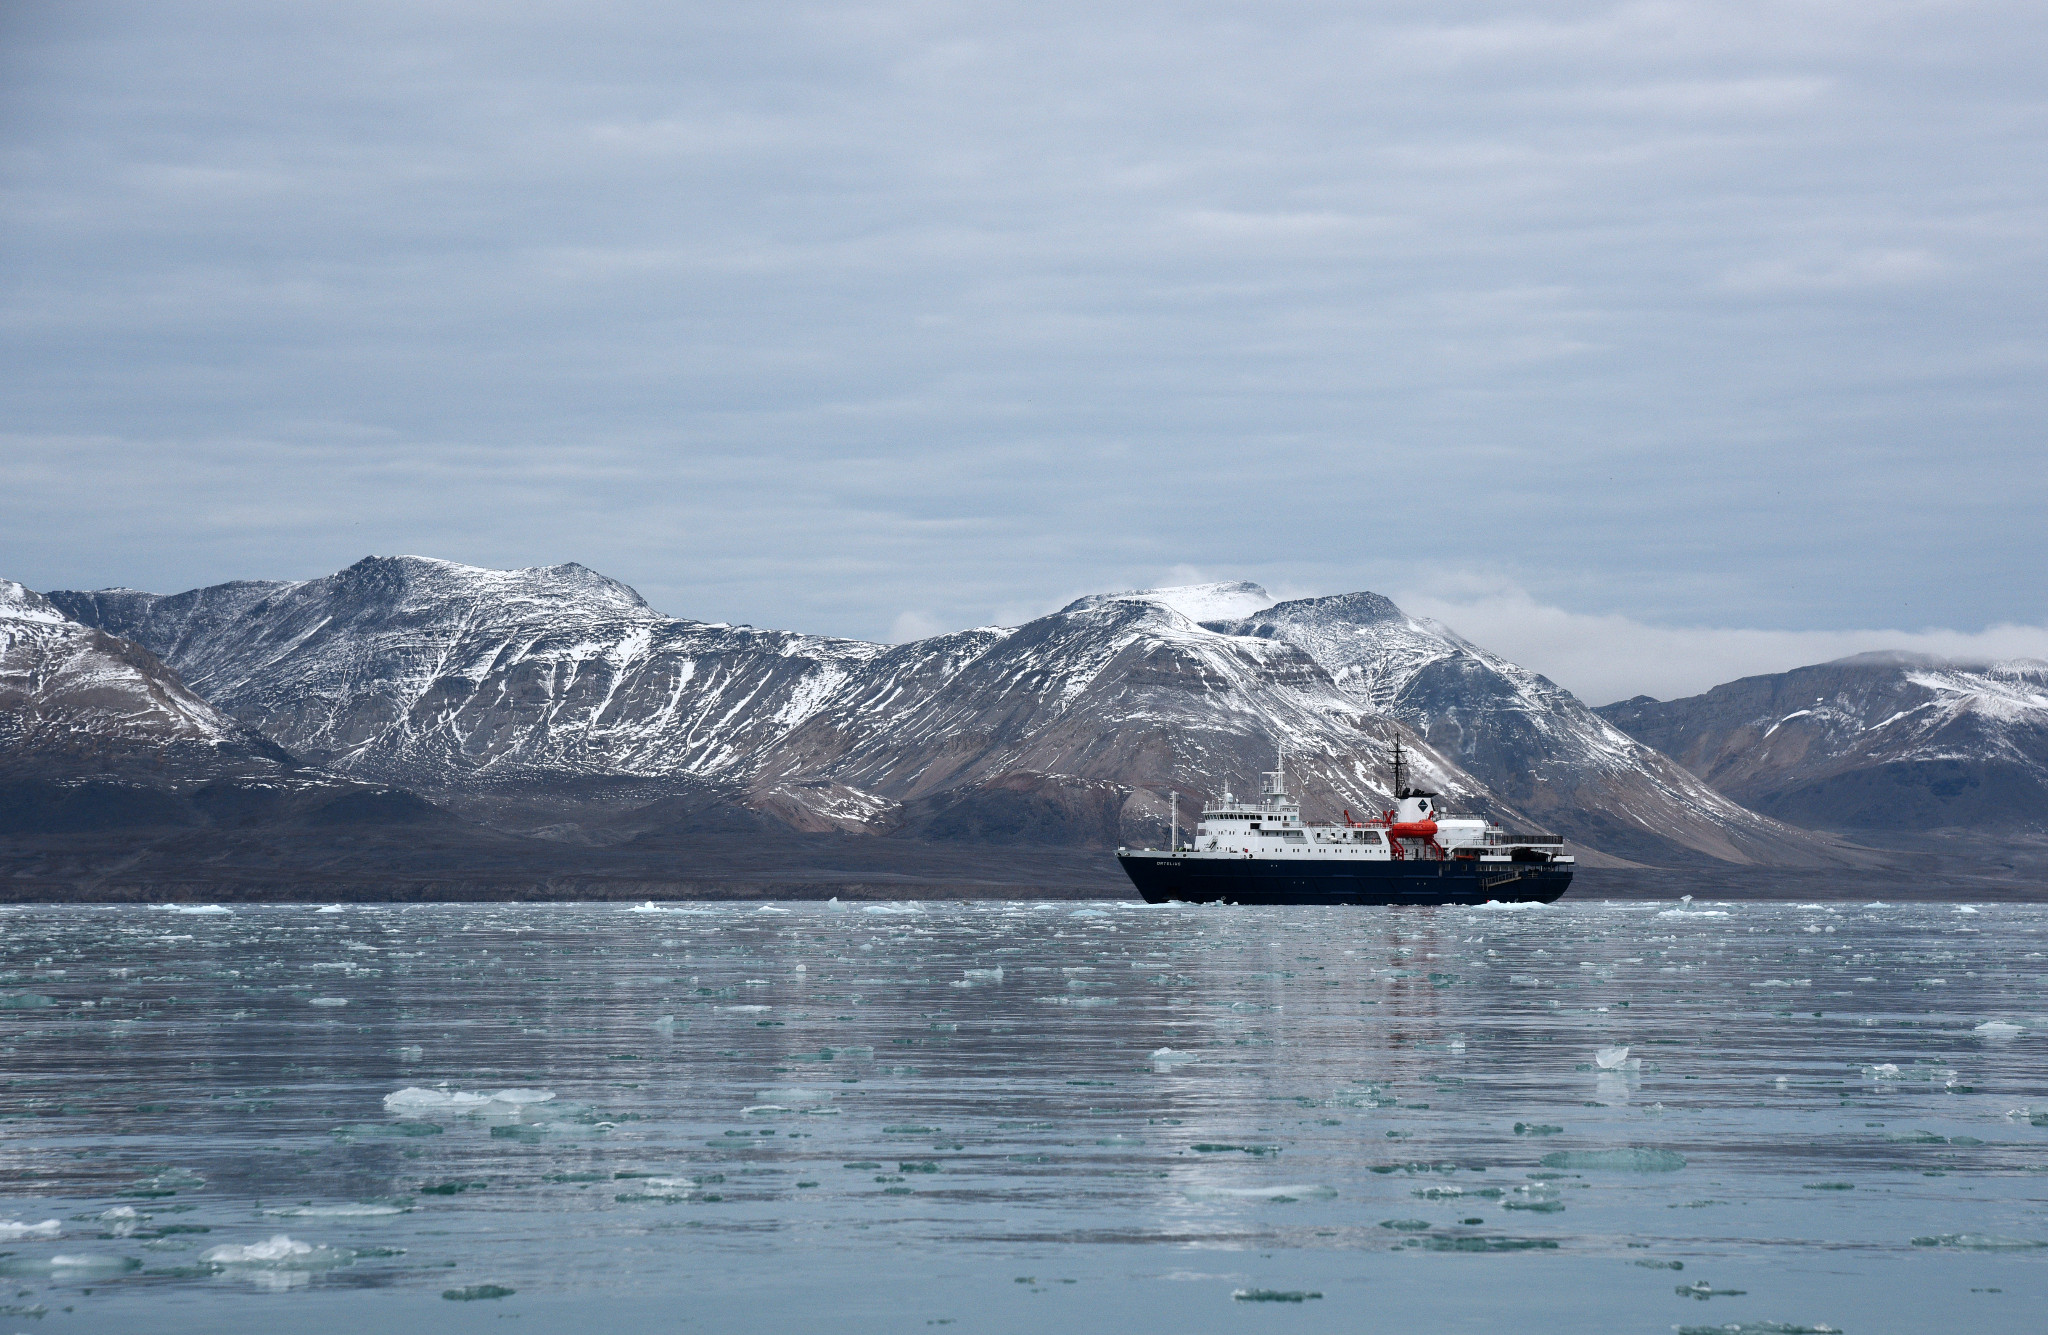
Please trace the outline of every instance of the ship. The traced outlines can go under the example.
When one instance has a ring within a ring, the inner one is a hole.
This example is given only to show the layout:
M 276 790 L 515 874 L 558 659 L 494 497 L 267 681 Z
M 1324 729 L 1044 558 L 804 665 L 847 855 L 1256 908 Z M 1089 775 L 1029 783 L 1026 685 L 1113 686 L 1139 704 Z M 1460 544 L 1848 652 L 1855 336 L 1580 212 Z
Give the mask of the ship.
M 1460 905 L 1557 901 L 1570 886 L 1576 858 L 1561 852 L 1562 836 L 1545 833 L 1513 833 L 1485 818 L 1445 814 L 1436 807 L 1439 794 L 1410 786 L 1406 752 L 1397 739 L 1391 753 L 1395 807 L 1365 820 L 1344 812 L 1342 825 L 1304 822 L 1298 799 L 1287 792 L 1284 753 L 1265 776 L 1259 800 L 1240 800 L 1226 788 L 1220 802 L 1203 809 L 1190 839 L 1182 839 L 1175 797 L 1167 849 L 1117 849 L 1118 861 L 1146 901 L 1247 905 Z

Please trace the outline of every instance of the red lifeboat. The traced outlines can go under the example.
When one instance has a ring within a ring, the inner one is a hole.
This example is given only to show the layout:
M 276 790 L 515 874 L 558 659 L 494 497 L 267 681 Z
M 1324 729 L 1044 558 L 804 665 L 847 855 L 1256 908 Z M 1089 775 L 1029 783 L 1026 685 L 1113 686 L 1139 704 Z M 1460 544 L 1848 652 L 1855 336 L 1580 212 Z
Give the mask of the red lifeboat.
M 1438 826 L 1434 820 L 1402 822 L 1393 819 L 1394 813 L 1388 812 L 1385 817 L 1391 857 L 1395 860 L 1406 860 L 1400 840 L 1414 840 L 1422 843 L 1437 860 L 1444 860 L 1448 854 L 1436 841 Z

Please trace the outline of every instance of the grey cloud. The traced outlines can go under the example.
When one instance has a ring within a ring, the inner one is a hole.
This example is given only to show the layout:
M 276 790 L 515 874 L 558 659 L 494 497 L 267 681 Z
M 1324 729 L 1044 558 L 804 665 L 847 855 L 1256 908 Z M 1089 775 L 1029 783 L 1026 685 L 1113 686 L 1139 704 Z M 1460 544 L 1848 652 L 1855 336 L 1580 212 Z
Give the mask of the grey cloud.
M 885 639 L 902 626 L 977 624 L 1081 590 L 1161 584 L 1177 564 L 1297 589 L 1408 588 L 1482 566 L 1548 604 L 1646 623 L 1804 628 L 2048 621 L 2043 568 L 2043 135 L 2035 110 L 2047 19 L 2024 4 L 1573 4 L 1514 5 L 351 5 L 26 5 L 11 10 L 0 78 L 7 486 L 0 489 L 0 569 L 39 587 L 317 575 L 372 551 L 416 551 L 501 567 L 576 559 L 632 583 L 668 612 Z

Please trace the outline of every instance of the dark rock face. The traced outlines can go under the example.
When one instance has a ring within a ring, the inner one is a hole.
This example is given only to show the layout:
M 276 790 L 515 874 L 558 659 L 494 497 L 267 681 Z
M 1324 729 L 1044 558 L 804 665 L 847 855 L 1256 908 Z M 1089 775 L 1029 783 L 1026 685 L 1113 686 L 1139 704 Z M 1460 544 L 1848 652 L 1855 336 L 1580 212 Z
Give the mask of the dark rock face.
M 1597 711 L 1616 726 L 1670 755 L 1728 795 L 1765 812 L 1825 829 L 1912 827 L 2048 828 L 2048 664 L 2030 661 L 1974 667 L 1896 654 L 1869 655 L 1726 683 L 1698 696 L 1663 703 L 1641 696 Z

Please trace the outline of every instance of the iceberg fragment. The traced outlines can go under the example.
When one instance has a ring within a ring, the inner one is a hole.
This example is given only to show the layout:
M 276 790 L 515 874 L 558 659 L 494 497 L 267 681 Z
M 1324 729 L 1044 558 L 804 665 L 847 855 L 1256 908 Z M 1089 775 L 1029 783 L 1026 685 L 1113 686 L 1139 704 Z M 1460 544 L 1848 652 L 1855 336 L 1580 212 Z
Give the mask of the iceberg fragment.
M 1687 1166 L 1686 1158 L 1677 1152 L 1663 1149 L 1631 1147 L 1605 1150 L 1559 1151 L 1543 1156 L 1539 1163 L 1546 1168 L 1569 1170 L 1603 1170 L 1645 1172 L 1664 1172 L 1681 1170 Z
M 317 1249 L 310 1244 L 294 1240 L 284 1234 L 277 1234 L 264 1241 L 245 1245 L 220 1245 L 201 1253 L 200 1260 L 213 1264 L 268 1264 L 289 1263 L 311 1258 Z
M 0 1241 L 12 1241 L 29 1238 L 55 1238 L 61 1236 L 62 1228 L 58 1219 L 49 1219 L 33 1225 L 19 1221 L 0 1221 Z

